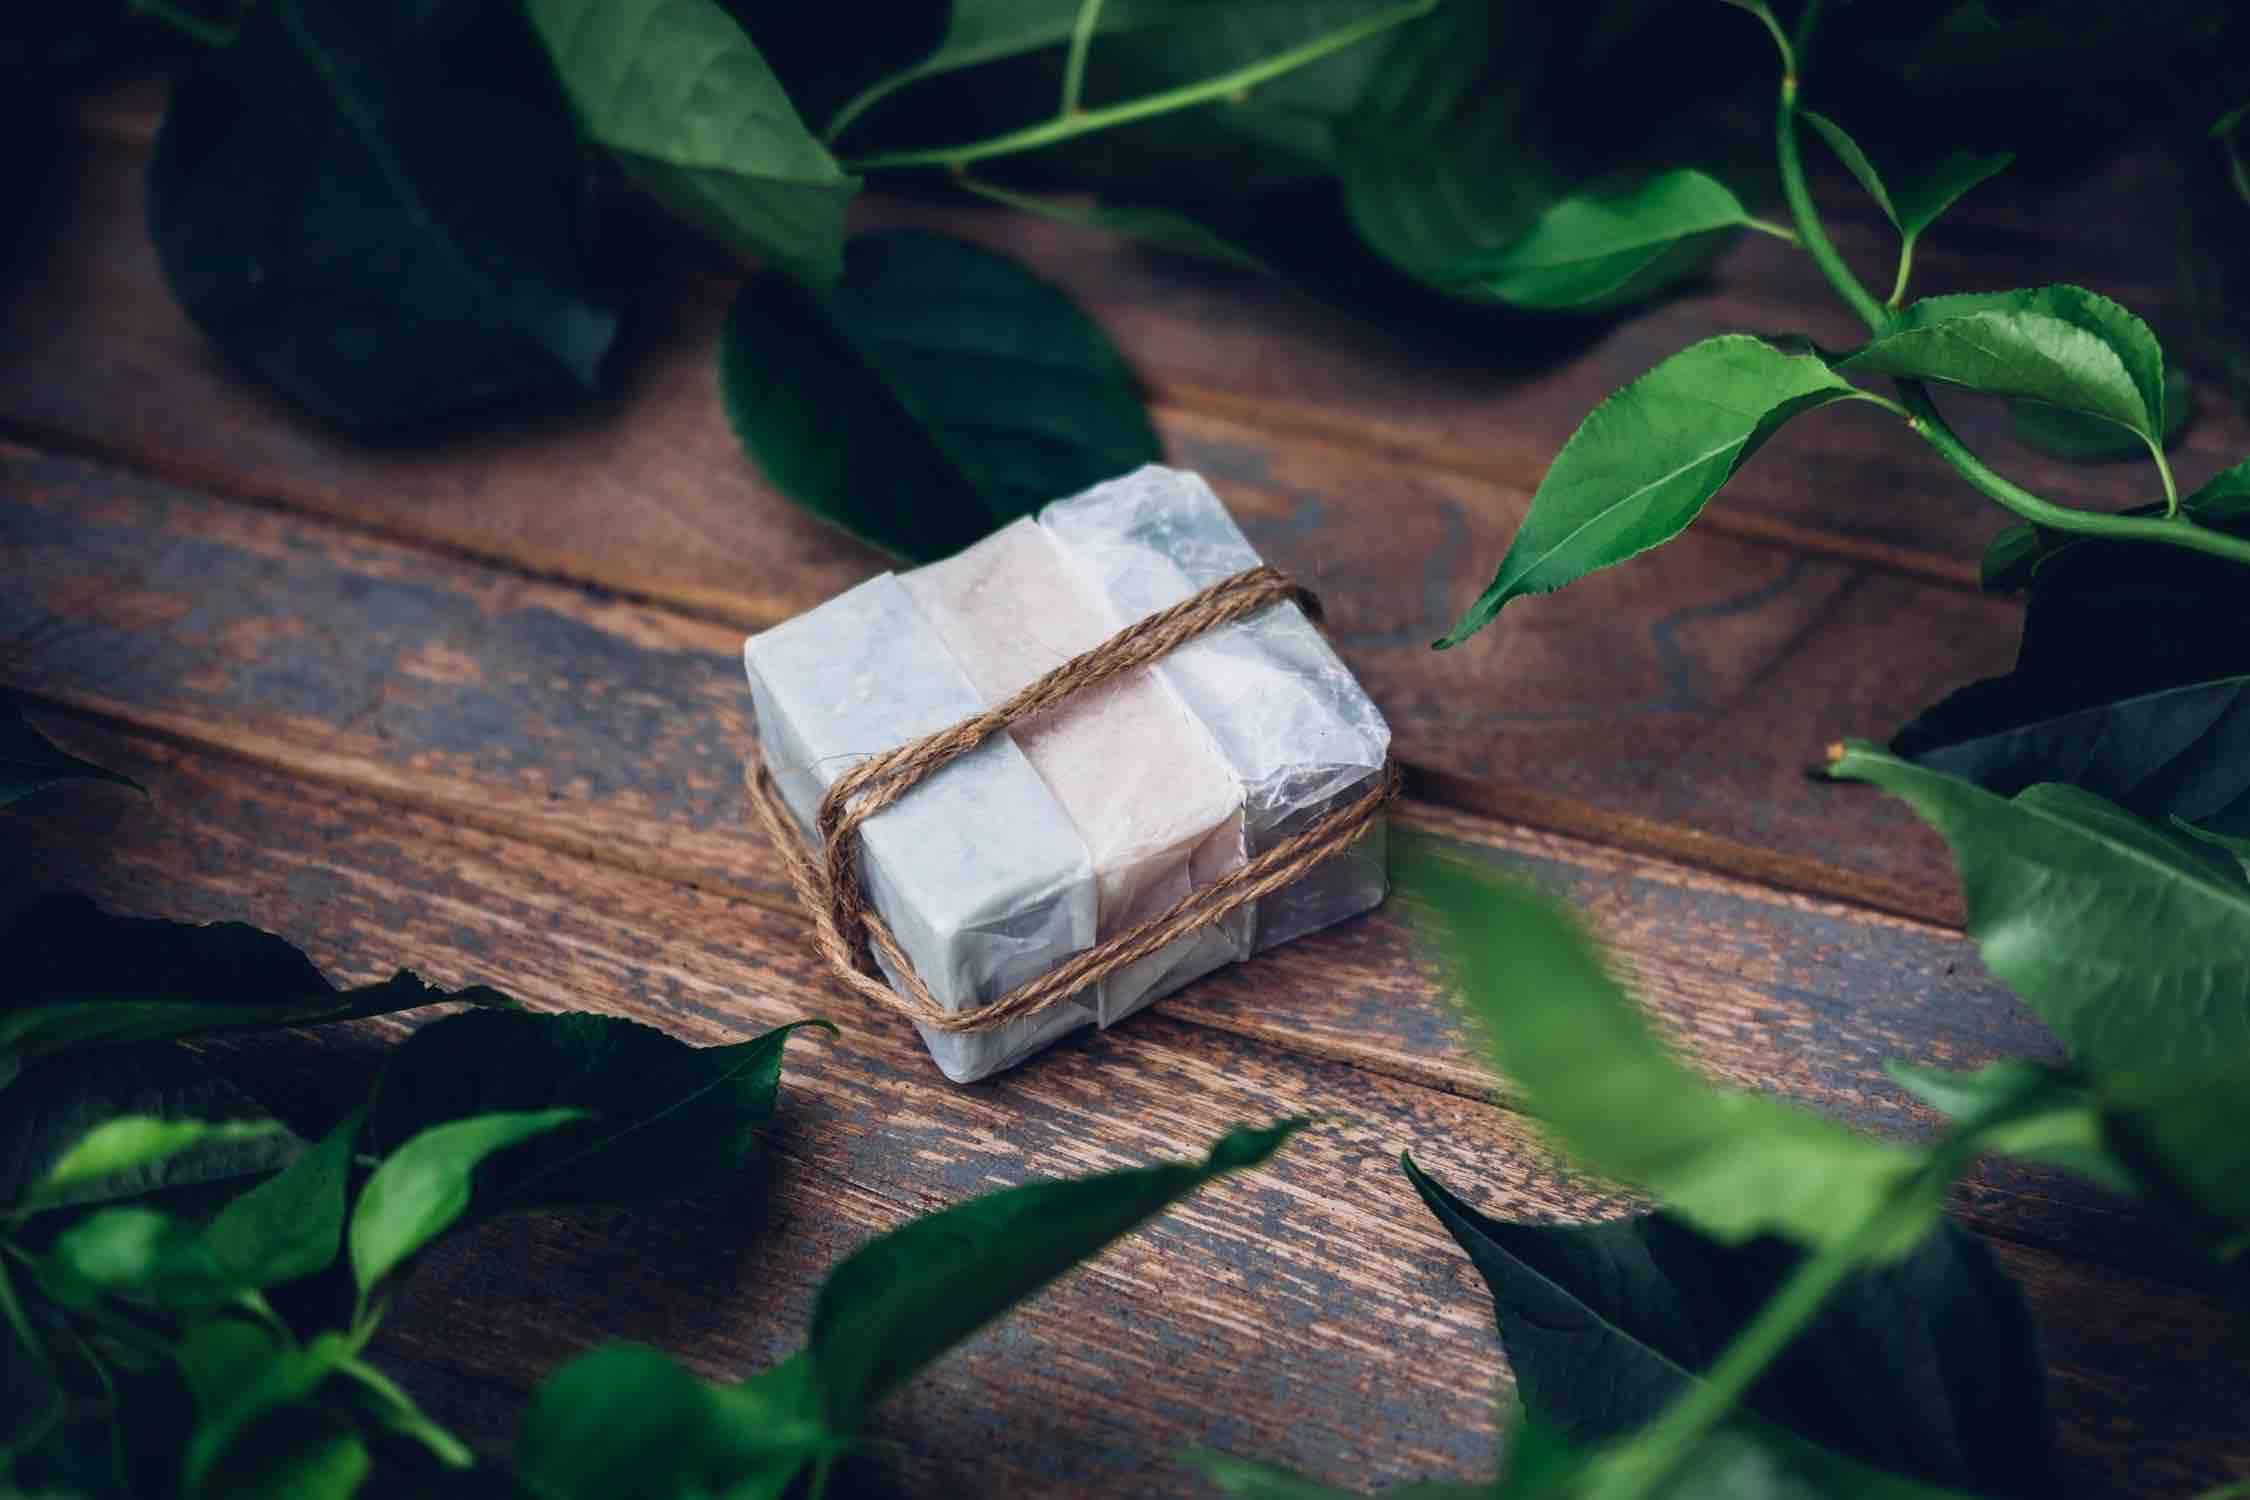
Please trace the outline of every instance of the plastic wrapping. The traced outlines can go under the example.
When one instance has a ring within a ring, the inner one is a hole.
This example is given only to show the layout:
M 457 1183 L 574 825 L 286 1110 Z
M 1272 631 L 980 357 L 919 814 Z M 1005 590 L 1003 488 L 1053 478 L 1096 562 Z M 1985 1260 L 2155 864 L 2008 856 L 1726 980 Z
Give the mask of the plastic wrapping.
M 1379 711 L 1293 603 L 1214 629 L 1161 660 L 1012 728 L 936 773 L 862 826 L 866 889 L 935 999 L 956 1012 L 992 999 L 1100 940 L 1128 930 L 1370 786 L 1381 771 L 1390 736 Z M 886 574 L 747 642 L 745 653 L 764 751 L 784 798 L 808 835 L 821 792 L 853 762 L 966 718 L 1138 619 L 1260 561 L 1208 486 L 1194 475 L 1150 465 L 1019 521 L 957 556 L 901 576 Z M 921 1032 L 946 1076 L 967 1082 L 1002 1070 L 1082 1025 L 1111 1023 L 1219 965 L 1373 907 L 1386 893 L 1380 823 L 1349 850 L 1228 920 L 1178 941 L 1078 997 L 991 1033 Z

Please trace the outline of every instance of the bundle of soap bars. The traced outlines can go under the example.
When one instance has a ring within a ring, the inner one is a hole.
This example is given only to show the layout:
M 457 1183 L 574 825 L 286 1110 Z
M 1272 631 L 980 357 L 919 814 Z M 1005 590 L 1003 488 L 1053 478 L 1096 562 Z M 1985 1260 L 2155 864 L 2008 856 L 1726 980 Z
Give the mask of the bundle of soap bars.
M 943 766 L 859 826 L 858 868 L 867 902 L 886 924 L 896 952 L 874 955 L 895 985 L 908 962 L 922 992 L 949 1013 L 966 1013 L 1151 918 L 1381 784 L 1390 740 L 1385 720 L 1298 605 L 1286 600 L 1210 630 L 1163 656 L 1013 725 Z M 1195 475 L 1152 465 L 1046 507 L 951 558 L 901 574 L 885 573 L 745 643 L 762 755 L 774 787 L 808 841 L 826 788 L 867 757 L 962 722 L 1145 618 L 1260 563 L 1211 488 Z M 1386 891 L 1381 824 L 1285 886 L 1037 1011 L 988 1030 L 919 1029 L 941 1071 L 960 1083 L 996 1074 L 1082 1026 L 1108 1026 L 1207 972 L 1377 905 Z

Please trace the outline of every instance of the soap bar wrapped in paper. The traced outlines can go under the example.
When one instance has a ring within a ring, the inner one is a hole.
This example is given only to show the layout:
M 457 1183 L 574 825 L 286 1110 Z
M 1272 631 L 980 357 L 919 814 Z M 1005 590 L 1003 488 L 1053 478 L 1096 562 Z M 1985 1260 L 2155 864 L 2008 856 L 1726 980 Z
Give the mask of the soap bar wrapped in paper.
M 1195 896 L 1287 839 L 1386 787 L 1388 731 L 1382 717 L 1296 603 L 1285 600 L 1212 627 L 1161 656 L 1014 722 L 936 770 L 860 824 L 858 869 L 866 899 L 896 944 L 874 958 L 902 990 L 908 964 L 927 999 L 953 1015 L 974 1011 L 1092 947 L 1136 932 Z M 1121 629 L 1258 565 L 1259 559 L 1201 478 L 1153 465 L 1051 506 L 951 558 L 901 575 L 882 575 L 746 643 L 762 756 L 779 796 L 809 841 L 824 792 L 853 765 L 999 705 L 1046 673 L 1102 646 Z M 1285 884 L 1107 972 L 1078 992 L 988 1030 L 920 1029 L 941 1069 L 956 1082 L 985 1078 L 1086 1024 L 1106 1026 L 1212 969 L 1374 906 L 1386 891 L 1380 821 Z

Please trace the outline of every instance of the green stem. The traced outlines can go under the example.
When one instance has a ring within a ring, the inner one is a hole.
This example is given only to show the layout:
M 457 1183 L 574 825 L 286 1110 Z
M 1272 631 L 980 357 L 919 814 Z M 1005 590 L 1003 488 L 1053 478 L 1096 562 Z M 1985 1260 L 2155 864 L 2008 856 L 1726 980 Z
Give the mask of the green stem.
M 937 147 L 877 153 L 842 163 L 854 174 L 886 169 L 933 166 L 955 168 L 993 157 L 1034 150 L 1132 122 L 1227 98 L 1300 68 L 1432 11 L 1439 0 L 1410 0 L 1371 15 L 1285 51 L 1218 76 L 1097 109 L 1082 110 L 984 140 Z
M 1067 117 L 1079 111 L 1086 65 L 1103 0 L 1082 0 L 1071 34 L 1063 76 L 1059 114 Z
M 2132 516 L 2080 510 L 2053 503 L 2019 487 L 1984 464 L 1939 415 L 1925 387 L 1919 381 L 1901 380 L 1897 386 L 1911 415 L 1911 425 L 1971 486 L 2021 517 L 2050 530 L 2086 536 L 2165 543 L 2250 566 L 2250 542 L 2197 524 L 2187 517 Z
M 131 7 L 135 10 L 152 16 L 207 46 L 225 46 L 233 41 L 236 28 L 222 26 L 187 11 L 165 0 L 131 0 Z
M 1911 271 L 1916 236 L 1904 235 L 1901 239 L 1897 269 L 1893 287 L 1885 307 L 1894 312 L 1903 305 Z
M 1723 1421 L 1766 1368 L 1778 1357 L 1861 1260 L 1849 1243 L 1803 1260 L 1745 1328 L 1732 1341 L 1709 1371 L 1601 1469 L 1589 1492 L 1593 1500 L 1637 1500 L 1656 1492 L 1696 1447 Z M 1871 1231 L 1897 1206 L 1892 1201 L 1868 1221 Z
M 1900 379 L 1897 383 L 1909 424 L 1959 475 L 1984 495 L 2026 520 L 2055 531 L 2079 535 L 2163 543 L 2250 565 L 2250 542 L 2204 527 L 2178 514 L 2177 488 L 2160 444 L 2151 445 L 2168 500 L 2165 515 L 2136 517 L 2080 510 L 2050 502 L 2009 481 L 1985 464 L 1947 425 L 1922 382 Z M 1825 232 L 1812 202 L 1796 140 L 1796 77 L 1791 72 L 1783 77 L 1775 128 L 1782 188 L 1802 245 L 1831 286 L 1875 334 L 1890 327 L 1891 311 L 1875 300 L 1845 262 Z M 1911 242 L 1903 245 L 1894 302 L 1904 293 Z
M 381 1371 L 355 1356 L 344 1359 L 337 1368 L 360 1383 L 387 1404 L 394 1429 L 419 1441 L 445 1465 L 458 1469 L 473 1468 L 476 1459 L 474 1451 L 453 1434 L 428 1417 L 406 1392 Z
M 1776 119 L 1776 145 L 1783 191 L 1801 243 L 1829 283 L 1870 329 L 1879 333 L 1889 325 L 1889 315 L 1853 273 L 1827 235 L 1810 196 L 1798 145 L 1796 112 L 1797 80 L 1792 72 L 1783 77 Z
M 1740 221 L 1743 227 L 1780 239 L 1792 245 L 1797 245 L 1801 243 L 1796 232 L 1787 226 L 1779 224 L 1754 216 L 1746 216 Z
M 1785 79 L 1794 79 L 1797 72 L 1793 47 L 1786 33 L 1763 0 L 1730 0 L 1735 4 L 1753 14 L 1761 21 L 1772 37 L 1782 58 Z
M 2164 450 L 2163 438 L 2160 436 L 2147 444 L 2160 477 L 2165 496 L 2165 517 L 2171 521 L 2179 518 L 2180 500 L 2175 479 Z M 2159 413 L 2159 427 L 2167 420 L 2166 414 Z

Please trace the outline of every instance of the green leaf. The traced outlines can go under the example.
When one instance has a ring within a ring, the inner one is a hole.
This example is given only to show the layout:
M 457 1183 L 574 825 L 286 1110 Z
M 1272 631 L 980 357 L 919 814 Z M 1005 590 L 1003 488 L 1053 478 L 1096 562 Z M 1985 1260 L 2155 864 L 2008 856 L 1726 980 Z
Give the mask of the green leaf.
M 643 1495 L 655 1500 L 695 1494 L 724 1494 L 731 1500 L 777 1500 L 805 1465 L 844 1446 L 820 1424 L 801 1355 L 738 1387 L 707 1384 L 655 1350 L 630 1344 L 607 1346 L 582 1355 L 551 1375 L 535 1392 L 516 1445 L 519 1470 L 528 1487 L 547 1500 L 599 1500 Z
M 2016 439 L 2030 449 L 2072 462 L 2093 462 L 2136 457 L 2146 454 L 2146 446 L 2131 433 L 2108 422 L 2034 401 L 2011 402 L 2011 423 Z M 2161 441 L 2168 450 L 2175 444 L 2195 412 L 2195 394 L 2188 376 L 2179 369 L 2166 369 L 2164 377 L 2164 416 Z
M 2053 1429 L 2035 1332 L 2020 1291 L 1979 1239 L 1942 1220 L 1907 1255 L 1851 1274 L 1752 1387 L 1743 1402 L 1755 1415 L 1821 1447 L 1892 1473 L 1992 1494 L 2053 1494 Z M 1510 1223 L 1487 1218 L 1406 1160 L 1403 1164 L 1418 1192 L 1486 1279 L 1520 1397 L 1540 1422 L 1581 1446 L 1624 1437 L 1654 1420 L 1708 1370 L 1806 1257 L 1795 1245 L 1769 1238 L 1724 1245 L 1663 1212 L 1582 1225 Z
M 1532 498 L 1531 508 L 1492 582 L 1437 646 L 1448 649 L 1485 626 L 1510 599 L 1558 589 L 1593 570 L 1623 561 L 1679 535 L 1733 474 L 1787 419 L 1858 393 L 1814 354 L 1790 354 L 1754 337 L 1729 335 L 1702 341 L 1670 357 L 1595 408 L 1560 451 Z
M 1130 372 L 1106 337 L 1058 290 L 1009 259 L 944 236 L 902 229 L 858 236 L 849 247 L 843 279 L 825 299 L 769 273 L 748 280 L 729 317 L 720 347 L 722 394 L 735 429 L 777 488 L 814 514 L 897 556 L 920 561 L 948 555 L 1040 505 L 1162 457 Z
M 1867 191 L 1907 243 L 1911 243 L 1967 191 L 2001 171 L 2013 161 L 2013 153 L 1981 154 L 1955 151 L 1917 171 L 1897 174 L 1900 185 L 1895 197 L 1873 162 L 1840 125 L 1814 112 L 1802 109 L 1798 116 L 1815 129 Z
M 1337 1489 L 1263 1464 L 1215 1452 L 1191 1451 L 1182 1460 L 1198 1471 L 1221 1495 L 1240 1500 L 1359 1500 L 1360 1492 Z M 1391 1487 L 1379 1492 L 1383 1500 L 1484 1500 L 1495 1492 L 1489 1485 L 1428 1483 Z
M 956 1343 L 1079 1263 L 1225 1172 L 1260 1165 L 1306 1122 L 1293 1120 L 1260 1129 L 1239 1128 L 1216 1142 L 1204 1160 L 1029 1184 L 985 1195 L 917 1220 L 867 1243 L 833 1269 L 815 1303 L 806 1349 L 826 1419 L 835 1429 L 849 1431 L 884 1397 Z
M 231 44 L 211 50 L 175 88 L 147 173 L 149 229 L 178 302 L 224 353 L 329 422 L 358 434 L 409 428 L 524 395 L 591 389 L 616 331 L 616 315 L 596 291 L 584 229 L 585 157 L 536 39 L 516 6 L 453 0 L 398 6 L 385 0 L 274 0 L 252 8 Z
M 1393 37 L 1342 132 L 1341 174 L 1351 221 L 1368 245 L 1407 274 L 1453 295 L 1527 308 L 1597 310 L 1645 297 L 1706 265 L 1748 217 L 1735 193 L 1710 175 L 1673 162 L 1588 162 L 1568 146 L 1619 135 L 1615 117 L 1577 127 L 1548 94 L 1583 72 L 1583 88 L 1619 83 L 1623 72 L 1602 58 L 1581 20 L 1528 7 L 1452 5 Z M 1685 133 L 1676 114 L 1660 138 L 1671 146 Z
M 206 1308 L 228 1302 L 245 1288 L 242 1281 L 217 1262 L 196 1228 L 167 1214 L 137 1205 L 100 1208 L 65 1229 L 54 1241 L 39 1269 L 42 1288 L 60 1305 L 83 1310 L 107 1295 L 174 1309 Z
M 236 1197 L 205 1226 L 204 1237 L 216 1261 L 249 1284 L 262 1287 L 315 1274 L 333 1262 L 339 1250 L 345 1220 L 346 1186 L 362 1118 L 356 1111 L 277 1175 Z
M 2195 1064 L 2250 1049 L 2250 889 L 2238 871 L 2225 871 L 2190 843 L 2090 793 L 2044 783 L 2008 799 L 1854 741 L 1829 768 L 1835 777 L 1870 782 L 1904 799 L 1949 842 L 1961 872 L 1970 930 L 1990 971 L 2021 994 L 2085 1066 L 2103 1074 Z
M 487 1157 L 585 1117 L 585 1112 L 574 1108 L 488 1114 L 423 1130 L 387 1156 L 362 1189 L 349 1223 L 348 1238 L 354 1277 L 362 1294 L 370 1290 L 404 1260 L 452 1225 L 469 1208 L 473 1174 Z
M 1018 191 L 964 176 L 960 184 L 980 196 L 1025 211 L 1077 226 L 1107 230 L 1157 248 L 1279 275 L 1249 247 L 1240 245 L 1185 214 L 1157 206 L 1112 202 L 1090 195 L 1043 195 Z
M 587 135 L 614 153 L 630 174 L 665 206 L 743 251 L 766 256 L 789 274 L 814 286 L 829 286 L 840 272 L 846 206 L 859 186 L 805 128 L 783 87 L 749 36 L 717 0 L 527 0 L 527 8 Z
M 215 1317 L 198 1321 L 184 1330 L 172 1352 L 197 1406 L 196 1428 L 182 1461 L 182 1476 L 189 1491 L 196 1490 L 242 1432 L 263 1416 L 303 1400 L 333 1373 L 349 1347 L 340 1334 L 322 1334 L 302 1348 L 268 1325 L 239 1318 Z
M 0 971 L 8 977 L 0 1003 L 0 1076 L 43 1057 L 79 1049 L 359 1018 L 449 1001 L 486 1005 L 511 1005 L 507 998 L 481 986 L 443 993 L 404 971 L 383 983 L 338 992 L 291 944 L 251 927 L 235 922 L 201 925 L 109 916 L 80 895 L 56 895 L 29 902 L 0 925 Z
M 2250 1050 L 2177 1068 L 2142 1070 L 2099 1080 L 2105 1145 L 2149 1195 L 2167 1207 L 2223 1261 L 2240 1263 L 2250 1248 L 2250 1126 L 2244 1102 L 2250 1095 Z
M 608 1015 L 469 1012 L 426 1025 L 391 1055 L 376 1082 L 368 1132 L 374 1151 L 386 1155 L 439 1124 L 492 1113 L 572 1107 L 585 1117 L 512 1150 L 481 1171 L 476 1195 L 479 1214 L 642 1201 L 703 1191 L 730 1180 L 773 1113 L 786 1040 L 807 1023 L 784 1027 L 732 1046 L 696 1048 L 652 1027 Z
M 2136 1192 L 2135 1182 L 2103 1143 L 2098 1099 L 2092 1087 L 2074 1075 L 2018 1059 L 2006 1059 L 1969 1072 L 1917 1066 L 1894 1060 L 1885 1063 L 1885 1071 L 1902 1088 L 1932 1108 L 1958 1120 L 1986 1112 L 1994 1100 L 2019 1100 L 2036 1087 L 2046 1102 L 2036 1110 L 2022 1111 L 2004 1127 L 1985 1131 L 1979 1142 L 1987 1151 L 2065 1168 L 2126 1196 Z
M 1605 310 L 1642 299 L 1706 265 L 1750 216 L 1732 191 L 1715 179 L 1691 168 L 1656 174 L 1618 193 L 1570 193 L 1544 205 L 1522 236 L 1503 248 L 1458 259 L 1441 271 L 1446 289 L 1534 309 Z
M 1882 1206 L 1918 1189 L 1924 1160 L 1908 1148 L 1859 1136 L 1842 1126 L 1762 1095 L 1714 1087 L 1686 1067 L 1653 1037 L 1634 1003 L 1607 974 L 1590 942 L 1567 912 L 1526 889 L 1485 878 L 1451 860 L 1418 851 L 1398 861 L 1397 879 L 1436 915 L 1456 963 L 1466 1007 L 1488 1038 L 1499 1070 L 1521 1090 L 1528 1112 L 1545 1123 L 1561 1146 L 1592 1170 L 1653 1192 L 1708 1233 L 1731 1243 L 1774 1232 L 1818 1248 L 1851 1244 Z M 1869 1248 L 1874 1256 L 1905 1254 L 1937 1215 L 1936 1190 L 1930 1189 L 1923 1218 L 1898 1217 L 1896 1232 Z
M 1970 1073 L 1889 1065 L 1893 1078 L 1932 1106 L 1958 1116 L 1981 1109 L 1997 1093 L 2021 1094 L 2023 1074 L 2045 1074 L 2046 1111 L 2022 1115 L 2006 1129 L 1985 1133 L 1982 1144 L 1996 1152 L 2074 1170 L 2114 1192 L 2151 1199 L 2168 1210 L 2223 1260 L 2239 1257 L 2250 1244 L 2250 1130 L 2246 1130 L 2244 1099 L 2250 1092 L 2250 1052 L 2188 1065 L 2087 1078 L 2011 1059 Z
M 37 731 L 13 699 L 0 694 L 0 809 L 60 782 L 73 779 L 108 781 L 142 790 L 130 779 L 59 750 Z
M 190 1150 L 288 1134 L 277 1120 L 209 1121 L 127 1114 L 107 1121 L 89 1131 L 57 1159 L 25 1199 L 13 1206 L 16 1213 L 28 1213 L 80 1198 L 95 1184 L 148 1169 Z
M 1993 395 L 2031 400 L 2112 422 L 2131 431 L 2153 448 L 2161 445 L 2165 407 L 2162 351 L 2145 324 L 2119 304 L 2074 286 L 2053 286 L 2026 291 L 1927 298 L 1905 307 L 1894 327 L 1837 362 L 1839 370 L 1950 382 Z

